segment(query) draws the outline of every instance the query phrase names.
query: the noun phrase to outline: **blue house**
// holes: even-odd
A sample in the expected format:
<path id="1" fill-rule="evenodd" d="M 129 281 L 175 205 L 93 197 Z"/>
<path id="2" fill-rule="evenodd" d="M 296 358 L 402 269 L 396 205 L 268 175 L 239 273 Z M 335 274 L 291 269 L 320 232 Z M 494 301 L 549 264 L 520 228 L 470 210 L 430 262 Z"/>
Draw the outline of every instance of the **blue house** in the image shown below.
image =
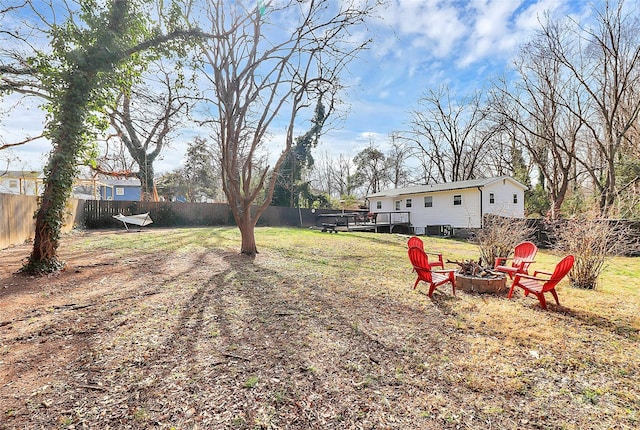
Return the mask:
<path id="1" fill-rule="evenodd" d="M 139 179 L 135 178 L 128 178 L 126 179 L 111 179 L 101 180 L 100 191 L 100 198 L 104 200 L 139 201 L 141 198 L 141 184 Z"/>

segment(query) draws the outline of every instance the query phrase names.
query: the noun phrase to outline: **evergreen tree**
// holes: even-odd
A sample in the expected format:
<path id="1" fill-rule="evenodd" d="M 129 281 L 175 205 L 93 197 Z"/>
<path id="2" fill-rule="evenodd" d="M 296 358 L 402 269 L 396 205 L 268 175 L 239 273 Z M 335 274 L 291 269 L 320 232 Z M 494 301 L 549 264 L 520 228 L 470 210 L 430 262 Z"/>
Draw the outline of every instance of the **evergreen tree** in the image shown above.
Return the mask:
<path id="1" fill-rule="evenodd" d="M 275 206 L 297 207 L 301 205 L 300 198 L 301 194 L 307 206 L 318 198 L 311 193 L 310 182 L 302 180 L 304 170 L 312 168 L 314 163 L 313 157 L 311 153 L 312 149 L 316 147 L 325 121 L 327 117 L 324 106 L 321 100 L 316 105 L 314 117 L 311 121 L 312 125 L 310 129 L 304 134 L 296 138 L 294 144 L 285 159 L 280 169 L 276 183 L 271 204 Z"/>
<path id="2" fill-rule="evenodd" d="M 216 174 L 215 161 L 214 155 L 209 148 L 205 139 L 197 136 L 187 149 L 185 165 L 183 171 L 183 175 L 187 188 L 187 196 L 188 200 L 193 202 L 202 197 L 214 198 L 216 194 L 219 175 Z"/>

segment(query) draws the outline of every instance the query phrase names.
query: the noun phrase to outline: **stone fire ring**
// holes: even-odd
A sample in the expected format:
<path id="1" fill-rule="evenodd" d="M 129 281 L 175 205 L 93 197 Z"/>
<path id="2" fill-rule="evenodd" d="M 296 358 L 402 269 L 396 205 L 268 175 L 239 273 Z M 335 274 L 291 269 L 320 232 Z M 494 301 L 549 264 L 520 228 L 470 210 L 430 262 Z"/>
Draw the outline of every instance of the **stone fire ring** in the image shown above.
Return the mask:
<path id="1" fill-rule="evenodd" d="M 508 290 L 506 283 L 506 275 L 501 274 L 494 277 L 474 277 L 474 276 L 457 273 L 455 274 L 456 284 L 456 288 L 466 292 L 481 293 L 506 294 Z"/>

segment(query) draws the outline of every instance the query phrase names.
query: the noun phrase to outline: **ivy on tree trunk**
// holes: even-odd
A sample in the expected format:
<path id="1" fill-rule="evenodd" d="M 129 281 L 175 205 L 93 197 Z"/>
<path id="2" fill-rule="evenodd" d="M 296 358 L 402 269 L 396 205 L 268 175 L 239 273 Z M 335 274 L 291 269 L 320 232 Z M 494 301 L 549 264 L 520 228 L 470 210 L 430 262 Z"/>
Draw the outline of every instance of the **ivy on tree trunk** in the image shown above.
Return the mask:
<path id="1" fill-rule="evenodd" d="M 84 7 L 78 17 L 69 17 L 67 25 L 52 30 L 54 55 L 48 56 L 37 56 L 31 59 L 40 74 L 44 86 L 50 91 L 49 118 L 46 133 L 53 143 L 53 149 L 45 169 L 44 192 L 36 217 L 36 225 L 33 251 L 22 269 L 23 273 L 36 275 L 55 272 L 62 268 L 63 264 L 58 258 L 57 251 L 66 208 L 77 172 L 78 160 L 89 143 L 92 127 L 99 122 L 95 113 L 104 111 L 104 106 L 112 102 L 112 90 L 128 85 L 136 74 L 135 67 L 127 68 L 128 62 L 144 62 L 138 54 L 177 39 L 220 37 L 225 35 L 207 35 L 198 30 L 174 30 L 166 34 L 146 31 L 142 15 L 131 11 L 131 6 L 137 3 L 130 0 L 113 0 L 107 3 L 105 11 L 101 13 L 92 2 L 81 3 Z M 76 26 L 74 19 L 84 19 L 84 26 Z M 75 46 L 74 50 L 68 50 L 68 46 Z"/>
<path id="2" fill-rule="evenodd" d="M 122 52 L 113 49 L 117 44 L 117 40 L 127 29 L 125 18 L 129 8 L 129 2 L 125 0 L 114 0 L 108 12 L 108 24 L 106 28 L 97 30 L 98 34 L 93 44 L 84 49 L 78 48 L 73 55 L 66 55 L 67 59 L 71 59 L 68 69 L 59 78 L 62 88 L 58 100 L 53 100 L 52 117 L 47 127 L 53 146 L 45 171 L 44 190 L 40 206 L 36 214 L 36 224 L 33 251 L 21 271 L 31 274 L 51 273 L 60 270 L 63 266 L 57 255 L 61 230 L 64 221 L 66 205 L 71 193 L 74 179 L 77 173 L 77 160 L 84 145 L 87 128 L 86 122 L 91 110 L 93 93 L 99 82 L 99 74 L 113 70 L 115 64 L 121 61 Z"/>

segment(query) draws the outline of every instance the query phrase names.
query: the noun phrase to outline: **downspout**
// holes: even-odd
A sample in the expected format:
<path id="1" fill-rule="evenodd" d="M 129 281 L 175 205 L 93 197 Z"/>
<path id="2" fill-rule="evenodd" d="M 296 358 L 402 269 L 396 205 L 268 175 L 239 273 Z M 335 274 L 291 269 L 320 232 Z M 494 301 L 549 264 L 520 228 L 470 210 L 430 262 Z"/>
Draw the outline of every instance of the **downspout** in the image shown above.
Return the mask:
<path id="1" fill-rule="evenodd" d="M 483 199 L 482 186 L 478 186 L 478 189 L 480 193 L 480 227 L 482 230 L 483 226 Z"/>

